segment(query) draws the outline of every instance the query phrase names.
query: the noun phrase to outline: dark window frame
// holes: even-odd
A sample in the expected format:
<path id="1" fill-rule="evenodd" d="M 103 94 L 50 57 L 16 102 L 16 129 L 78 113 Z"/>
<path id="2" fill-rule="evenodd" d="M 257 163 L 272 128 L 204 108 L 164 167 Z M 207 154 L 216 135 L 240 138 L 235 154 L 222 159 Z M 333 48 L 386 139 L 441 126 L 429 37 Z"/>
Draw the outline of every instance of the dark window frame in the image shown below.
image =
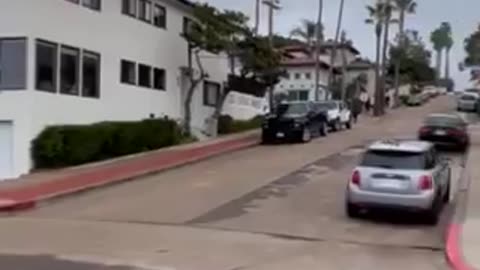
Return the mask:
<path id="1" fill-rule="evenodd" d="M 138 75 L 137 84 L 139 87 L 148 88 L 148 89 L 152 88 L 152 66 L 146 64 L 138 63 L 137 66 L 137 73 Z M 143 80 L 142 79 L 141 68 L 148 68 L 149 72 L 148 73 L 148 87 L 147 85 L 142 83 Z"/>
<path id="2" fill-rule="evenodd" d="M 25 43 L 25 50 L 24 54 L 25 58 L 24 65 L 24 79 L 23 86 L 21 87 L 6 87 L 2 86 L 1 81 L 2 72 L 1 65 L 0 66 L 0 90 L 26 90 L 28 87 L 28 80 L 29 70 L 28 66 L 29 60 L 29 54 L 28 43 L 29 41 L 27 37 L 18 36 L 14 36 L 12 37 L 4 37 L 0 38 L 0 44 L 2 41 L 15 40 L 23 40 Z M 0 47 L 0 57 L 1 57 L 1 45 Z M 0 58 L 0 62 L 3 60 Z"/>
<path id="3" fill-rule="evenodd" d="M 122 14 L 135 18 L 137 16 L 138 6 L 138 2 L 137 0 L 122 0 Z M 127 6 L 128 3 L 129 5 L 131 1 L 133 1 L 133 12 L 132 11 L 127 9 L 127 7 L 130 7 L 131 9 L 131 6 Z M 129 13 L 129 11 L 132 12 L 132 13 Z"/>
<path id="4" fill-rule="evenodd" d="M 153 25 L 159 28 L 166 29 L 167 29 L 167 11 L 166 7 L 161 5 L 157 3 L 152 3 L 152 9 L 151 14 L 152 12 L 152 18 L 151 20 Z M 161 24 L 159 24 L 155 23 L 155 12 L 157 8 L 163 12 L 163 16 L 162 19 Z"/>
<path id="5" fill-rule="evenodd" d="M 35 90 L 40 91 L 48 93 L 52 93 L 56 94 L 58 92 L 59 76 L 58 72 L 59 64 L 59 44 L 57 43 L 42 39 L 36 39 L 35 42 Z M 54 48 L 54 52 L 53 67 L 52 66 L 53 72 L 53 82 L 52 89 L 42 89 L 39 85 L 38 53 L 38 48 L 39 44 L 41 44 L 52 47 Z"/>
<path id="6" fill-rule="evenodd" d="M 88 98 L 95 98 L 99 99 L 101 96 L 101 69 L 102 63 L 101 58 L 101 54 L 90 50 L 82 50 L 81 57 L 81 92 L 81 97 Z M 96 87 L 96 91 L 95 95 L 86 95 L 85 82 L 85 58 L 91 56 L 97 60 L 97 66 L 98 64 L 96 77 L 97 77 Z"/>
<path id="7" fill-rule="evenodd" d="M 166 91 L 167 78 L 165 77 L 167 76 L 166 69 L 158 68 L 153 68 L 153 79 L 152 88 L 156 90 L 165 91 Z M 161 81 L 158 85 L 157 77 L 157 73 L 155 72 L 159 72 L 161 76 L 160 81 Z"/>
<path id="8" fill-rule="evenodd" d="M 87 0 L 81 0 L 81 6 L 85 7 L 91 10 L 98 11 L 100 12 L 102 9 L 102 0 L 89 0 L 92 1 L 97 1 L 97 3 L 96 5 L 91 3 L 92 2 L 88 3 L 84 2 Z"/>
<path id="9" fill-rule="evenodd" d="M 137 64 L 136 62 L 124 59 L 121 59 L 120 64 L 120 82 L 124 84 L 132 85 L 136 85 L 137 84 L 138 76 L 137 68 Z M 133 81 L 129 81 L 130 78 L 129 78 L 128 74 L 124 74 L 124 64 L 133 66 L 133 68 L 134 76 Z M 124 76 L 126 75 L 127 77 Z"/>
<path id="10" fill-rule="evenodd" d="M 210 107 L 214 107 L 216 106 L 221 93 L 221 84 L 217 82 L 205 80 L 203 84 L 203 105 L 206 106 Z M 216 98 L 215 102 L 209 102 L 208 97 L 208 90 L 211 89 L 207 87 L 210 85 L 213 85 L 217 87 L 216 92 Z"/>
<path id="11" fill-rule="evenodd" d="M 58 81 L 58 90 L 57 92 L 61 94 L 75 96 L 79 96 L 81 91 L 80 92 L 81 84 L 80 82 L 82 77 L 81 74 L 81 69 L 83 60 L 82 56 L 81 49 L 72 46 L 61 44 L 60 43 L 58 54 L 58 61 L 57 59 L 58 65 L 57 71 Z M 63 49 L 71 50 L 72 51 L 76 51 L 77 55 L 76 72 L 75 77 L 76 75 L 76 90 L 75 88 L 76 93 L 71 93 L 64 91 L 63 86 L 63 69 Z"/>
<path id="12" fill-rule="evenodd" d="M 153 12 L 153 4 L 151 0 L 138 0 L 137 3 L 138 3 L 137 12 L 137 18 L 142 21 L 147 23 L 152 24 L 153 22 L 152 18 Z M 145 12 L 146 18 L 143 18 L 141 15 L 141 5 L 144 4 L 145 4 Z M 146 11 L 148 10 L 150 12 L 147 13 Z M 149 8 L 147 9 L 147 6 L 149 6 Z"/>

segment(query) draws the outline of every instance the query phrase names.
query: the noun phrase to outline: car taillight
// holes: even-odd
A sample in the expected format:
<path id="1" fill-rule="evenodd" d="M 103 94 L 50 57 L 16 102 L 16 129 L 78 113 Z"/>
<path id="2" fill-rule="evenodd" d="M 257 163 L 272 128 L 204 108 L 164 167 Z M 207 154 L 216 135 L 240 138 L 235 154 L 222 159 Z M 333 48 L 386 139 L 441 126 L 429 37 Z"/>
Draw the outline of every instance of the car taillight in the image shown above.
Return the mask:
<path id="1" fill-rule="evenodd" d="M 463 130 L 459 129 L 450 129 L 449 132 L 450 135 L 454 136 L 463 137 L 465 136 L 465 132 Z"/>
<path id="2" fill-rule="evenodd" d="M 419 185 L 419 189 L 422 190 L 429 190 L 433 188 L 433 181 L 431 176 L 425 175 L 420 177 Z"/>
<path id="3" fill-rule="evenodd" d="M 428 127 L 422 127 L 419 132 L 421 134 L 426 134 L 431 132 L 431 129 Z"/>
<path id="4" fill-rule="evenodd" d="M 351 183 L 355 185 L 360 186 L 361 180 L 361 176 L 359 171 L 354 171 L 352 176 Z"/>

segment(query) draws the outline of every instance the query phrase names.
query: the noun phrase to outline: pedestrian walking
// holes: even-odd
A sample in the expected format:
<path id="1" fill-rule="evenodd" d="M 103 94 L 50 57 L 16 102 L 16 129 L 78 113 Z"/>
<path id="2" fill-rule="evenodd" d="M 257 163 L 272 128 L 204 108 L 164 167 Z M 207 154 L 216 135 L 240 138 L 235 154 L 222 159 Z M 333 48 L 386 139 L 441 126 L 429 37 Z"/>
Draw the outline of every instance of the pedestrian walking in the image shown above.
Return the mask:
<path id="1" fill-rule="evenodd" d="M 362 101 L 358 98 L 354 98 L 352 101 L 352 114 L 354 122 L 355 123 L 357 123 L 358 119 L 358 116 L 361 114 L 362 110 L 362 105 L 363 107 Z"/>
<path id="2" fill-rule="evenodd" d="M 367 113 L 368 113 L 370 112 L 371 104 L 370 98 L 369 97 L 365 103 L 365 108 Z"/>

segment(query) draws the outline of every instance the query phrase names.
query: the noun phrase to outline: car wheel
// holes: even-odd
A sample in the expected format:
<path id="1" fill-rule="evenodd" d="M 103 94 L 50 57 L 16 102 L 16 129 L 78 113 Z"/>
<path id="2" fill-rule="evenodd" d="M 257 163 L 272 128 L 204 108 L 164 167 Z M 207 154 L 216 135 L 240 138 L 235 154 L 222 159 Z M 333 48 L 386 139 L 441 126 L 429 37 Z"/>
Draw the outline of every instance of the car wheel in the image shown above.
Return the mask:
<path id="1" fill-rule="evenodd" d="M 265 145 L 268 144 L 272 143 L 271 142 L 271 140 L 269 136 L 264 132 L 262 132 L 261 143 Z"/>
<path id="2" fill-rule="evenodd" d="M 425 222 L 430 225 L 435 225 L 438 223 L 439 217 L 439 212 L 440 207 L 439 205 L 439 201 L 438 197 L 436 197 L 431 209 L 427 210 L 425 214 Z"/>
<path id="3" fill-rule="evenodd" d="M 351 129 L 352 127 L 352 120 L 350 117 L 349 119 L 346 123 L 345 125 L 347 129 Z"/>
<path id="4" fill-rule="evenodd" d="M 346 213 L 348 217 L 352 218 L 356 218 L 360 217 L 360 213 L 361 209 L 357 206 L 353 204 L 349 203 L 347 203 L 346 206 Z"/>
<path id="5" fill-rule="evenodd" d="M 337 119 L 337 121 L 336 119 L 333 125 L 333 131 L 339 131 L 341 129 L 341 125 L 340 120 Z"/>
<path id="6" fill-rule="evenodd" d="M 448 204 L 450 200 L 450 192 L 451 188 L 450 181 L 450 173 L 449 171 L 449 175 L 447 187 L 446 191 L 443 197 L 443 202 L 446 204 Z"/>
<path id="7" fill-rule="evenodd" d="M 320 136 L 326 137 L 328 134 L 328 125 L 324 122 L 322 122 L 319 133 L 320 133 Z"/>
<path id="8" fill-rule="evenodd" d="M 307 143 L 311 141 L 312 137 L 312 135 L 310 129 L 308 127 L 304 127 L 301 135 L 301 142 L 303 143 Z"/>

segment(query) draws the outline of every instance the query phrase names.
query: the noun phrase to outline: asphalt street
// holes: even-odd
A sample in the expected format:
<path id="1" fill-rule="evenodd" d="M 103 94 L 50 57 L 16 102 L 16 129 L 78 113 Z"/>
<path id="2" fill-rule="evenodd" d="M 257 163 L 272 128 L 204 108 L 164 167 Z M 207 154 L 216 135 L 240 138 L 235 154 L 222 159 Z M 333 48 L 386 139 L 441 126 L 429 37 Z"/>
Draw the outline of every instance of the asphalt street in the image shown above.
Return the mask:
<path id="1" fill-rule="evenodd" d="M 422 270 L 447 269 L 443 254 L 444 232 L 453 208 L 453 203 L 445 207 L 440 223 L 433 227 L 420 223 L 418 216 L 396 213 L 369 215 L 361 219 L 349 219 L 344 212 L 344 197 L 346 182 L 367 144 L 376 139 L 391 137 L 413 137 L 424 116 L 429 113 L 451 111 L 452 101 L 443 96 L 422 107 L 398 111 L 379 121 L 365 120 L 353 129 L 315 140 L 309 144 L 296 144 L 261 146 L 225 155 L 132 182 L 121 184 L 53 202 L 36 210 L 0 219 L 0 268 L 11 270 L 198 270 L 343 269 L 347 270 L 396 269 Z M 463 167 L 465 155 L 448 151 L 453 172 L 454 190 Z M 472 122 L 478 121 L 474 115 L 464 115 Z"/>

